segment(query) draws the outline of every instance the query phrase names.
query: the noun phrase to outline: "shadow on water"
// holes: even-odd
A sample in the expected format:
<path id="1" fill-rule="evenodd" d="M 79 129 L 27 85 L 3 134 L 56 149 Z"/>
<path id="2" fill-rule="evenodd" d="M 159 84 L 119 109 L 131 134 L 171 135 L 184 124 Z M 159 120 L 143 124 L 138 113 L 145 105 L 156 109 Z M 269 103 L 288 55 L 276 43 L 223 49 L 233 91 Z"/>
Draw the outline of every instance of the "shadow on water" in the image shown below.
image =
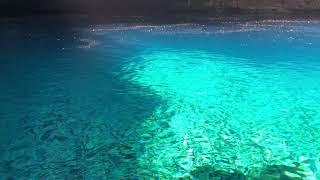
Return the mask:
<path id="1" fill-rule="evenodd" d="M 48 22 L 36 22 L 19 25 L 19 21 L 8 25 L 6 29 L 0 29 L 6 43 L 1 43 L 1 87 L 0 91 L 1 107 L 1 147 L 0 176 L 6 178 L 68 178 L 73 179 L 96 178 L 131 178 L 136 176 L 137 158 L 143 152 L 143 148 L 139 143 L 139 135 L 136 131 L 145 118 L 151 116 L 157 106 L 163 103 L 161 99 L 146 87 L 140 87 L 120 79 L 119 74 L 125 58 L 136 50 L 128 49 L 109 40 L 102 40 L 100 45 L 90 48 L 86 39 L 96 38 L 91 35 L 63 26 L 54 26 Z"/>

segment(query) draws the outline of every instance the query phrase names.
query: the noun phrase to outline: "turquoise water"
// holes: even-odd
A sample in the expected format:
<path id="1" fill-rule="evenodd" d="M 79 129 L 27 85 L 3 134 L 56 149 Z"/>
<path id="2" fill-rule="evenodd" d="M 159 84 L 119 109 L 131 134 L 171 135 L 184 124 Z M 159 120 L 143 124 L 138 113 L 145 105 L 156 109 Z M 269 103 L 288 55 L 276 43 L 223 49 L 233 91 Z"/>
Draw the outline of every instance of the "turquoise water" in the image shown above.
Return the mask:
<path id="1" fill-rule="evenodd" d="M 0 177 L 23 179 L 128 179 L 159 177 L 165 179 L 182 178 L 205 179 L 291 179 L 320 179 L 320 61 L 319 57 L 320 37 L 320 21 L 212 21 L 206 20 L 183 23 L 154 23 L 144 22 L 91 24 L 83 21 L 37 20 L 31 18 L 26 20 L 8 19 L 1 20 L 0 67 L 0 141 Z"/>

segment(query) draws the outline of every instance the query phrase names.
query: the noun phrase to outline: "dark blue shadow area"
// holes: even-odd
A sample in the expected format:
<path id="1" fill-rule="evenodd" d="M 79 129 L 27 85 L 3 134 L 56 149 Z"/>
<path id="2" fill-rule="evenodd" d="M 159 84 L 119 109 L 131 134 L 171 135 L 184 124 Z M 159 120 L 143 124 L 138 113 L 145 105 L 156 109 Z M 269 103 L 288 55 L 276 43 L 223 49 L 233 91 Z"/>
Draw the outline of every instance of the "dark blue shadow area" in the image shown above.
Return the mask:
<path id="1" fill-rule="evenodd" d="M 67 23 L 51 22 L 38 22 L 36 17 L 33 22 L 21 22 L 11 21 L 4 23 L 0 30 L 1 37 L 0 52 L 0 82 L 0 131 L 1 135 L 0 168 L 0 176 L 4 178 L 41 179 L 53 178 L 82 179 L 86 178 L 117 177 L 128 178 L 135 175 L 136 159 L 143 149 L 138 142 L 136 130 L 144 119 L 150 116 L 162 100 L 149 89 L 135 85 L 120 79 L 119 75 L 124 58 L 129 56 L 136 51 L 118 44 L 110 40 L 97 41 L 94 36 L 86 31 L 89 27 L 85 24 L 69 27 Z"/>

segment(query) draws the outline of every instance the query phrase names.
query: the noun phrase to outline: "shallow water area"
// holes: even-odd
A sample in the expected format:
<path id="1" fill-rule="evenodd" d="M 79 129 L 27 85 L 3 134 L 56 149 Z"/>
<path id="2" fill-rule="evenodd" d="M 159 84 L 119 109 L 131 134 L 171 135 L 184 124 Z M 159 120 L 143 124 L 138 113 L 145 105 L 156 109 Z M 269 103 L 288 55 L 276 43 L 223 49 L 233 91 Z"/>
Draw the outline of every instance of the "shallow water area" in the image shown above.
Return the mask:
<path id="1" fill-rule="evenodd" d="M 263 177 L 278 179 L 288 178 L 315 179 L 320 178 L 320 132 L 320 61 L 318 55 L 320 44 L 320 21 L 213 21 L 207 20 L 179 23 L 121 22 L 93 24 L 80 20 L 72 23 L 53 19 L 34 22 L 32 18 L 26 21 L 11 19 L 0 21 L 6 26 L 1 26 L 0 63 L 0 121 L 1 144 L 0 159 L 0 176 L 7 178 L 65 178 L 78 179 L 147 178 L 151 177 L 209 179 L 219 177 L 223 179 L 259 179 Z"/>

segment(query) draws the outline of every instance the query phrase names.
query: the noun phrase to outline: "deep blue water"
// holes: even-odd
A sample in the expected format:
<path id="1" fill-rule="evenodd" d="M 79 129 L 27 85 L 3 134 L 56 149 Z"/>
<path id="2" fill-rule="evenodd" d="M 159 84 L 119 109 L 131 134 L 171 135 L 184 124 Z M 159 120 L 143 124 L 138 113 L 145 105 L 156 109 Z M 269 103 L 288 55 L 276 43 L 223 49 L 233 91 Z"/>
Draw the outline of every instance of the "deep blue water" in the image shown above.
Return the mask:
<path id="1" fill-rule="evenodd" d="M 168 178 L 187 177 L 199 178 L 226 177 L 240 179 L 244 176 L 258 178 L 267 177 L 279 179 L 287 177 L 311 178 L 316 179 L 320 177 L 320 65 L 319 53 L 320 43 L 320 22 L 303 20 L 295 21 L 212 21 L 206 20 L 182 23 L 121 22 L 89 23 L 84 20 L 27 18 L 23 19 L 0 19 L 0 34 L 0 177 L 24 179 L 60 179 L 94 179 L 158 177 Z"/>

